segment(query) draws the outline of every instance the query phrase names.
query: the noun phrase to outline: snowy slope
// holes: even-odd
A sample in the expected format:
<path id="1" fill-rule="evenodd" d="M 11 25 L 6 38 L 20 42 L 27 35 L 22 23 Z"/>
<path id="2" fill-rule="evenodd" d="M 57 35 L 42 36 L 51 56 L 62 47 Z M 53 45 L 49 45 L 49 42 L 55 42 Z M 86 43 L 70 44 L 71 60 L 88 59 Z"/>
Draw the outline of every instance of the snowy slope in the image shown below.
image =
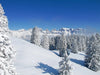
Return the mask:
<path id="1" fill-rule="evenodd" d="M 57 75 L 58 71 L 56 69 L 60 68 L 59 67 L 58 61 L 59 62 L 61 58 L 58 55 L 57 57 L 58 53 L 59 52 L 54 52 L 47 50 L 44 49 L 34 45 L 26 41 L 20 39 L 12 38 L 11 39 L 12 43 L 17 52 L 16 58 L 15 60 L 15 64 L 17 71 L 20 75 Z M 94 72 L 85 67 L 84 66 L 84 54 L 82 53 L 76 54 L 72 54 L 72 52 L 70 56 L 71 60 L 71 65 L 73 69 L 72 70 L 72 75 L 100 75 L 100 72 Z"/>
<path id="2" fill-rule="evenodd" d="M 46 50 L 44 49 L 34 45 L 23 40 L 19 39 L 12 38 L 11 41 L 12 39 L 12 44 L 13 44 L 17 52 L 16 60 L 15 61 L 15 65 L 17 69 L 17 72 L 21 75 L 49 75 L 53 74 L 51 75 L 56 75 L 58 73 L 56 69 L 59 67 L 58 64 L 58 63 L 60 59 L 58 56 L 51 52 L 52 51 Z"/>
<path id="3" fill-rule="evenodd" d="M 100 75 L 100 72 L 95 72 L 91 70 L 84 66 L 84 55 L 85 57 L 84 53 L 75 54 L 71 53 L 70 58 L 73 70 L 72 68 L 72 74 L 75 75 Z"/>

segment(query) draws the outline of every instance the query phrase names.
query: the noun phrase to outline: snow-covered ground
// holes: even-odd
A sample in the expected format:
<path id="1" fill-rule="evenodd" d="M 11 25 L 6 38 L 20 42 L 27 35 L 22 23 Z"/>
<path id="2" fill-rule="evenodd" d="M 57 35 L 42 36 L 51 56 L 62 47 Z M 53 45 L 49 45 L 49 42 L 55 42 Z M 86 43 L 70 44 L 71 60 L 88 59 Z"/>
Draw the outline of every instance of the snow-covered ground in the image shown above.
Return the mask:
<path id="1" fill-rule="evenodd" d="M 50 51 L 39 47 L 32 44 L 26 41 L 19 39 L 11 38 L 13 46 L 14 46 L 17 52 L 16 58 L 15 60 L 15 64 L 17 71 L 20 75 L 56 75 L 58 73 L 56 69 L 60 68 L 59 67 L 59 64 L 58 63 L 60 59 L 59 57 Z"/>
<path id="2" fill-rule="evenodd" d="M 95 72 L 91 70 L 84 66 L 84 55 L 85 57 L 84 53 L 80 53 L 76 54 L 71 53 L 70 58 L 73 70 L 72 68 L 72 75 L 100 75 L 100 72 Z"/>
<path id="3" fill-rule="evenodd" d="M 50 51 L 37 46 L 21 39 L 13 38 L 11 38 L 12 44 L 16 50 L 17 52 L 16 58 L 15 60 L 15 64 L 17 71 L 20 75 L 56 75 L 58 74 L 59 64 L 58 64 L 61 59 L 58 55 L 58 52 L 57 51 L 53 52 L 55 51 Z M 100 72 L 95 72 L 90 70 L 84 66 L 84 53 L 75 54 L 71 53 L 70 55 L 71 63 L 72 68 L 73 68 L 71 72 L 72 72 L 72 75 L 100 75 Z"/>

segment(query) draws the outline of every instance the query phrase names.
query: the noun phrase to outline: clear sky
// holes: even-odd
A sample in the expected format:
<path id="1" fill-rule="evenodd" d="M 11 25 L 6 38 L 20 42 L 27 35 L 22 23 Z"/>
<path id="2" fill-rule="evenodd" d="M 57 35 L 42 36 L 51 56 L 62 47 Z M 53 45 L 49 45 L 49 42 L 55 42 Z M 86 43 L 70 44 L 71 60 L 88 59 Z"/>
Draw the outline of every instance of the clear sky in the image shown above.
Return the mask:
<path id="1" fill-rule="evenodd" d="M 15 30 L 24 28 L 25 29 L 33 28 L 35 26 L 42 27 L 40 28 L 46 29 L 50 29 L 48 30 L 54 29 L 58 29 L 63 27 L 74 28 L 86 28 L 91 29 L 91 30 L 100 32 L 100 0 L 0 0 L 0 2 L 2 5 L 5 11 L 9 21 L 9 28 Z"/>

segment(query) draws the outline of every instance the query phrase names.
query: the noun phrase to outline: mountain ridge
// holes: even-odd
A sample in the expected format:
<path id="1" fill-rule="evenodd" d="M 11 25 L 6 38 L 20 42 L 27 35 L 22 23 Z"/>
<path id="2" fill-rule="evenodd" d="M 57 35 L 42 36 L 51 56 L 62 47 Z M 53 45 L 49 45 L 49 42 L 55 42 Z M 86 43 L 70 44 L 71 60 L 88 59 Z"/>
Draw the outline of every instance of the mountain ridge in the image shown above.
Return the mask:
<path id="1" fill-rule="evenodd" d="M 50 30 L 44 30 L 40 29 L 41 36 L 42 35 L 46 33 L 48 36 L 55 36 L 59 35 L 63 33 L 65 33 L 65 35 L 79 34 L 81 34 L 83 30 L 82 28 L 75 29 L 71 28 L 61 28 L 58 30 L 54 30 L 48 31 Z M 22 29 L 18 30 L 9 30 L 9 31 L 8 35 L 11 36 L 23 39 L 27 41 L 30 41 L 32 33 L 32 29 L 24 30 L 26 29 Z"/>

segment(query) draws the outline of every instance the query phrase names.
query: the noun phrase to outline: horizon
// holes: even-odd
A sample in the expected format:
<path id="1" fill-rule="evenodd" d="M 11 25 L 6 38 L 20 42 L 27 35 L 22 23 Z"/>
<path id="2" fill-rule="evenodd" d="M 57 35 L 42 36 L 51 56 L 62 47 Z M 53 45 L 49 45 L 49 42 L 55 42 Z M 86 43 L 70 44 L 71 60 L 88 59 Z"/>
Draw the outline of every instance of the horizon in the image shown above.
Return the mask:
<path id="1" fill-rule="evenodd" d="M 30 29 L 36 26 L 43 29 L 49 29 L 47 30 L 57 29 L 57 30 L 61 28 L 72 28 L 76 29 L 78 28 L 89 29 L 90 31 L 99 32 L 100 32 L 99 27 L 100 29 L 100 1 L 98 0 L 75 0 L 77 1 L 71 0 L 39 0 L 8 0 L 10 1 L 4 0 L 0 0 L 1 5 L 2 5 L 5 12 L 5 14 L 8 18 L 9 24 L 9 28 L 12 30 L 26 29 L 24 30 Z"/>

